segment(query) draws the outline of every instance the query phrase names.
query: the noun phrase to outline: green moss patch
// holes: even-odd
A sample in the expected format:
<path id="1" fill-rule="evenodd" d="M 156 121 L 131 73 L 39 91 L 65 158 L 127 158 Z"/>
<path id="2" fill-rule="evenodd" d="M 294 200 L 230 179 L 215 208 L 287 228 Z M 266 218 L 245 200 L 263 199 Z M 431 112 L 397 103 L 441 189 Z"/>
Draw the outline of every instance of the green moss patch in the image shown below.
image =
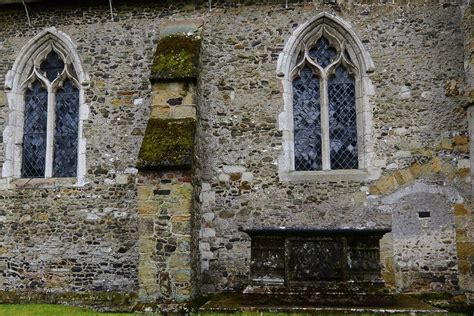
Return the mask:
<path id="1" fill-rule="evenodd" d="M 142 169 L 168 169 L 172 168 L 187 169 L 191 168 L 192 164 L 194 136 L 196 122 L 193 118 L 171 119 L 161 119 L 151 118 L 148 123 L 142 145 L 138 157 L 137 168 Z"/>
<path id="2" fill-rule="evenodd" d="M 195 79 L 198 73 L 199 53 L 200 52 L 201 40 L 198 36 L 182 34 L 174 34 L 162 38 L 157 45 L 151 72 L 151 81 L 182 79 Z"/>

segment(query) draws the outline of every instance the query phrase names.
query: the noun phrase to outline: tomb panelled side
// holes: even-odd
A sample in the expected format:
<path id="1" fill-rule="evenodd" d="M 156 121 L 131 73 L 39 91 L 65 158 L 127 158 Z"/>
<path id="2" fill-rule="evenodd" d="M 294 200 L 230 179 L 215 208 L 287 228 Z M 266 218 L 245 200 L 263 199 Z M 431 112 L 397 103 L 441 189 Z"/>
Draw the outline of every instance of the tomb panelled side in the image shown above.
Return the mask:
<path id="1" fill-rule="evenodd" d="M 244 230 L 251 238 L 251 280 L 252 286 L 283 286 L 291 288 L 298 287 L 305 287 L 343 289 L 360 289 L 369 291 L 375 288 L 383 287 L 379 254 L 380 249 L 379 242 L 384 234 L 391 231 L 388 229 L 271 229 L 250 229 Z"/>

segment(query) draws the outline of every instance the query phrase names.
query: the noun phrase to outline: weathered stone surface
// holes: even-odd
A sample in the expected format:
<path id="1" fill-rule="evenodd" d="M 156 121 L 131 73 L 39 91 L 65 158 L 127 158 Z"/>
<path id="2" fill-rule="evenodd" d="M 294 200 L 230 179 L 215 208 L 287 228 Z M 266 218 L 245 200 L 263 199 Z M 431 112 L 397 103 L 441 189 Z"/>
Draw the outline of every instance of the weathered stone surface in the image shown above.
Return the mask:
<path id="1" fill-rule="evenodd" d="M 139 298 L 141 302 L 153 302 L 160 299 L 159 293 L 169 299 L 181 301 L 190 299 L 190 292 L 177 290 L 183 288 L 191 288 L 191 258 L 193 249 L 191 247 L 191 217 L 192 185 L 188 180 L 190 172 L 168 170 L 160 172 L 140 171 L 138 179 L 138 211 L 140 215 L 139 240 L 139 250 L 140 254 L 138 267 L 139 279 Z"/>
<path id="2" fill-rule="evenodd" d="M 195 124 L 195 120 L 191 118 L 185 118 L 181 119 L 150 119 L 148 123 L 138 157 L 137 163 L 137 167 L 143 169 L 186 168 L 190 168 L 192 164 L 194 142 Z"/>
<path id="3" fill-rule="evenodd" d="M 202 256 L 193 255 L 194 271 L 193 281 L 203 294 L 231 289 L 240 290 L 248 283 L 250 241 L 239 231 L 239 227 L 390 227 L 394 228 L 392 264 L 387 251 L 387 280 L 403 291 L 453 290 L 458 275 L 462 289 L 472 289 L 472 259 L 453 260 L 456 240 L 465 243 L 473 242 L 472 223 L 460 203 L 470 210 L 470 169 L 456 163 L 469 157 L 469 140 L 465 107 L 472 94 L 471 84 L 462 85 L 460 78 L 472 71 L 472 43 L 462 33 L 472 34 L 471 10 L 437 1 L 338 1 L 337 6 L 317 1 L 310 3 L 290 2 L 287 10 L 281 1 L 271 0 L 262 5 L 258 1 L 214 2 L 209 13 L 208 1 L 139 3 L 133 6 L 114 4 L 114 22 L 102 6 L 77 7 L 68 3 L 58 7 L 35 4 L 29 26 L 22 6 L 2 6 L 0 13 L 0 80 L 2 84 L 22 47 L 37 33 L 53 24 L 72 39 L 91 79 L 84 91 L 85 102 L 90 105 L 90 115 L 83 127 L 86 140 L 87 184 L 82 187 L 69 187 L 54 180 L 38 182 L 0 179 L 1 264 L 7 267 L 1 283 L 2 290 L 25 289 L 33 291 L 138 291 L 140 281 L 150 287 L 151 297 L 189 295 L 190 283 L 173 280 L 172 270 L 161 276 L 148 268 L 139 271 L 139 230 L 153 234 L 153 251 L 142 263 L 155 266 L 156 271 L 164 271 L 172 254 L 185 253 L 190 245 L 172 232 L 172 216 L 187 213 L 194 220 L 193 243 L 202 246 Z M 294 29 L 323 11 L 336 13 L 349 23 L 371 55 L 376 67 L 368 76 L 373 83 L 374 95 L 367 96 L 374 125 L 363 132 L 371 134 L 374 150 L 370 157 L 380 169 L 381 178 L 368 181 L 356 181 L 339 178 L 335 181 L 283 182 L 278 180 L 276 163 L 286 137 L 278 128 L 278 116 L 284 103 L 279 84 L 275 76 L 278 55 Z M 195 156 L 197 163 L 193 173 L 161 173 L 157 181 L 119 175 L 135 165 L 149 118 L 173 118 L 175 114 L 190 115 L 195 87 L 199 106 Z M 155 51 L 166 22 L 205 17 L 197 86 L 175 84 L 150 87 L 149 79 Z M 440 185 L 459 194 L 460 199 L 442 196 L 436 205 L 426 200 L 434 194 L 427 191 L 406 202 L 407 209 L 393 207 L 382 200 L 418 182 Z M 174 188 L 190 184 L 192 177 L 196 187 L 193 203 L 181 197 L 174 198 Z M 6 126 L 10 111 L 4 92 L 0 92 L 0 131 Z M 434 226 L 435 215 L 446 219 L 446 230 L 440 230 Z M 422 209 L 431 213 L 431 224 L 416 213 Z M 0 163 L 5 160 L 5 146 L 0 142 Z M 139 221 L 142 216 L 153 217 L 153 224 Z M 151 181 L 154 187 L 141 192 L 147 181 Z M 370 189 L 366 198 L 360 193 L 363 186 Z M 169 195 L 153 194 L 154 190 L 169 191 Z M 409 238 L 400 232 L 410 226 Z M 146 241 L 142 249 L 152 249 Z M 154 277 L 139 277 L 140 272 Z M 455 222 L 450 216 L 457 213 Z"/>
<path id="4" fill-rule="evenodd" d="M 201 38 L 193 34 L 186 34 L 175 33 L 166 36 L 160 39 L 157 45 L 154 58 L 151 69 L 151 81 L 177 79 L 196 79 L 198 72 L 197 72 L 201 42 Z"/>

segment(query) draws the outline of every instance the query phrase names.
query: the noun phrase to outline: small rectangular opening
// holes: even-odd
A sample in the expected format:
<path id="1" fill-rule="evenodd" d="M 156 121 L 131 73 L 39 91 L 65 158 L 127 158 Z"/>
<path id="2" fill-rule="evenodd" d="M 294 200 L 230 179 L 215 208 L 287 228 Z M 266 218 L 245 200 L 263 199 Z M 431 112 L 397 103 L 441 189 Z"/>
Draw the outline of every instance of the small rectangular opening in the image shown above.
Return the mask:
<path id="1" fill-rule="evenodd" d="M 430 218 L 430 212 L 426 211 L 420 211 L 422 212 L 418 212 L 419 219 L 420 218 Z"/>

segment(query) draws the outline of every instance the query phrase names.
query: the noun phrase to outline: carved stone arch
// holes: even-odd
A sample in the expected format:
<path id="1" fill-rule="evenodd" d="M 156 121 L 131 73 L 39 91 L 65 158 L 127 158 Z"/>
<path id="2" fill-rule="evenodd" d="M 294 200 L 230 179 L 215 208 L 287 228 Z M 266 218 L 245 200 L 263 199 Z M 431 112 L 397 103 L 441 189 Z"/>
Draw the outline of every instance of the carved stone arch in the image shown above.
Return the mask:
<path id="1" fill-rule="evenodd" d="M 380 171 L 373 166 L 374 153 L 372 139 L 372 110 L 369 97 L 375 93 L 368 74 L 374 71 L 375 67 L 369 54 L 349 23 L 334 15 L 325 12 L 319 14 L 296 29 L 288 39 L 283 50 L 278 59 L 276 74 L 281 83 L 284 104 L 283 110 L 279 115 L 279 128 L 283 133 L 282 150 L 279 159 L 279 176 L 282 181 L 316 181 L 336 179 L 355 180 L 364 180 L 375 179 L 380 175 Z M 359 169 L 304 171 L 295 171 L 294 150 L 293 95 L 293 80 L 295 76 L 295 69 L 301 66 L 301 56 L 308 46 L 323 36 L 330 38 L 330 42 L 337 42 L 343 51 L 339 62 L 351 66 L 353 72 L 355 72 L 357 125 L 359 156 Z M 325 70 L 330 71 L 330 67 Z"/>
<path id="2" fill-rule="evenodd" d="M 89 77 L 84 68 L 75 44 L 69 36 L 53 27 L 44 30 L 28 41 L 20 51 L 13 65 L 12 69 L 8 71 L 5 81 L 5 89 L 9 110 L 8 121 L 3 133 L 3 140 L 5 144 L 5 160 L 2 170 L 2 176 L 10 180 L 21 177 L 21 170 L 24 115 L 24 94 L 28 80 L 33 74 L 38 78 L 38 74 L 34 74 L 34 66 L 38 66 L 44 58 L 51 50 L 55 50 L 64 60 L 66 75 L 72 79 L 79 90 L 79 115 L 78 138 L 77 177 L 72 185 L 81 185 L 85 184 L 86 166 L 86 141 L 83 130 L 83 123 L 89 116 L 89 107 L 85 102 L 85 90 L 89 85 Z"/>
<path id="3" fill-rule="evenodd" d="M 289 68 L 294 64 L 297 54 L 302 45 L 316 35 L 317 35 L 321 28 L 324 27 L 334 35 L 338 35 L 348 43 L 348 47 L 352 49 L 357 60 L 358 65 L 360 65 L 363 72 L 369 73 L 375 70 L 374 64 L 369 54 L 356 34 L 349 23 L 338 17 L 327 12 L 323 12 L 298 27 L 292 34 L 287 41 L 283 50 L 278 59 L 277 72 L 277 76 L 280 78 L 288 74 L 290 70 Z"/>
<path id="4" fill-rule="evenodd" d="M 72 64 L 76 72 L 77 78 L 79 82 L 82 86 L 87 86 L 90 80 L 88 74 L 84 71 L 80 57 L 77 52 L 77 46 L 67 34 L 58 30 L 53 26 L 42 31 L 26 43 L 20 51 L 14 63 L 12 68 L 7 74 L 5 82 L 5 89 L 14 91 L 14 89 L 20 86 L 21 80 L 25 75 L 30 73 L 30 69 L 33 65 L 33 61 L 50 45 L 54 43 L 55 47 L 59 49 L 61 53 L 69 57 Z"/>

